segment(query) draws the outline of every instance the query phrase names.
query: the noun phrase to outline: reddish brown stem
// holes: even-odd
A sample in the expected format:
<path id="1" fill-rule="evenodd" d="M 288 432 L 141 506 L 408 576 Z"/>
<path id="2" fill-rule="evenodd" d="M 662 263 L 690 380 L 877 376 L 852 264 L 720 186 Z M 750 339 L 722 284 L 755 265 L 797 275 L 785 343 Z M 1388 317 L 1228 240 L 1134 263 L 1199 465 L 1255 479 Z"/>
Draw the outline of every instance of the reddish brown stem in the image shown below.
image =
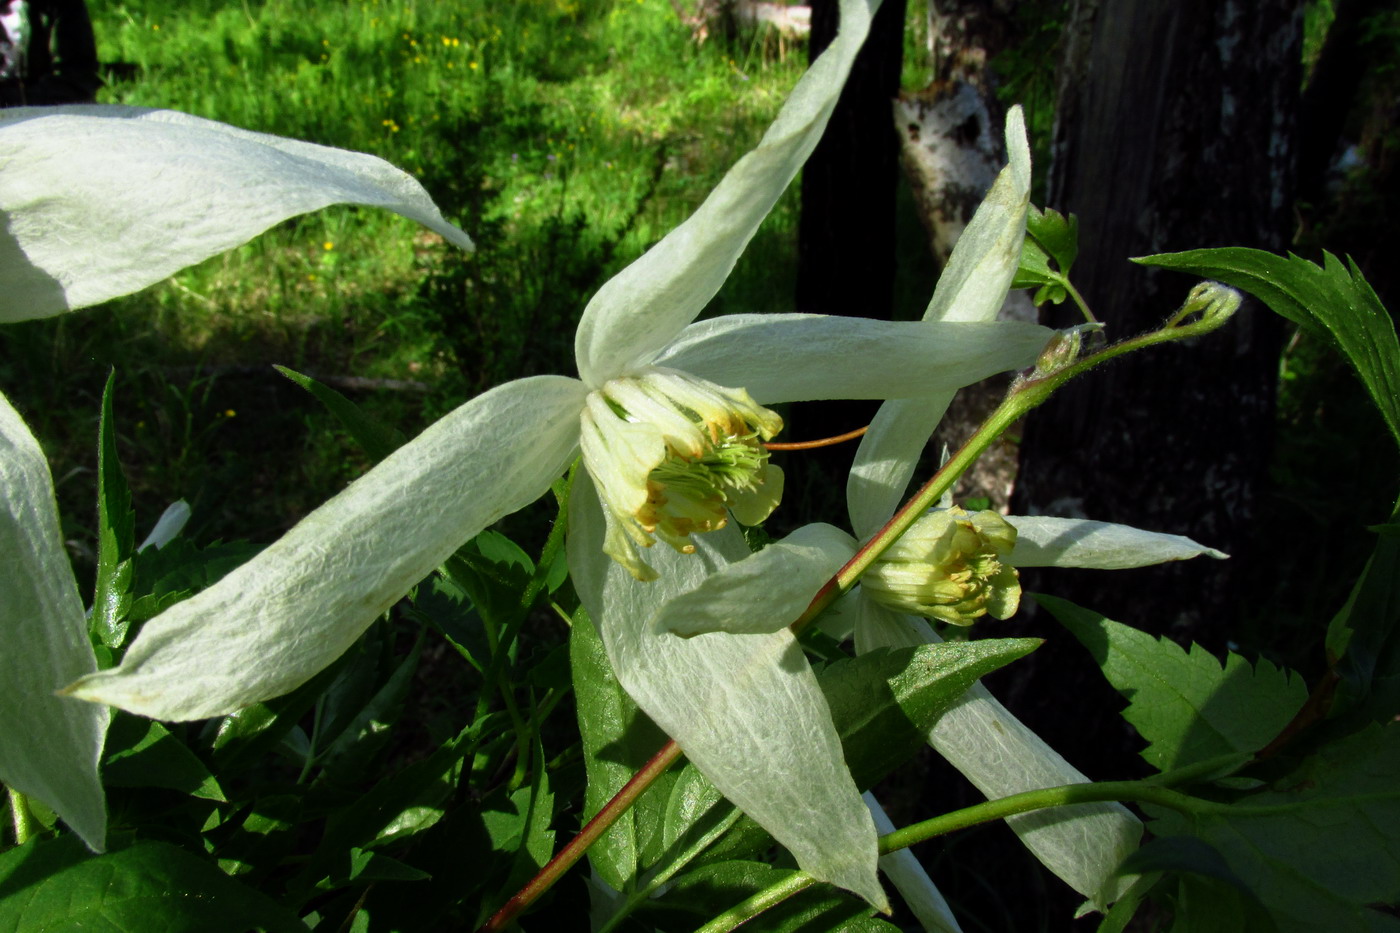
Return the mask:
<path id="1" fill-rule="evenodd" d="M 831 446 L 861 437 L 867 432 L 869 425 L 849 432 L 832 437 L 817 440 L 800 442 L 767 443 L 763 445 L 768 451 L 791 451 L 815 449 L 822 447 Z"/>
<path id="2" fill-rule="evenodd" d="M 523 887 L 484 924 L 477 933 L 494 933 L 505 929 L 514 919 L 547 890 L 570 868 L 581 859 L 588 849 L 635 801 L 668 767 L 681 757 L 680 747 L 673 740 L 667 742 L 618 792 L 572 840 L 567 844 Z"/>

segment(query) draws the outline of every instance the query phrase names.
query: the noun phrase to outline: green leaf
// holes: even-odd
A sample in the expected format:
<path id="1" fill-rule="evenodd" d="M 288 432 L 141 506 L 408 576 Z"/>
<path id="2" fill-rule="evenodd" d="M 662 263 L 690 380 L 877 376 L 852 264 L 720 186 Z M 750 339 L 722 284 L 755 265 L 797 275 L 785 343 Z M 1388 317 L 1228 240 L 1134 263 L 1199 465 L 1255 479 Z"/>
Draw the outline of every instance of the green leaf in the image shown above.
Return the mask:
<path id="1" fill-rule="evenodd" d="M 327 879 L 321 886 L 327 890 L 358 883 L 388 881 L 392 882 L 429 880 L 431 875 L 381 853 L 352 848 L 345 873 Z"/>
<path id="2" fill-rule="evenodd" d="M 1400 707 L 1400 534 L 1400 509 L 1396 510 L 1390 524 L 1382 526 L 1375 548 L 1346 603 L 1330 623 L 1327 638 L 1328 653 L 1337 659 L 1334 669 L 1340 678 L 1334 709 L 1335 714 L 1348 713 L 1336 725 L 1349 729 L 1358 717 L 1373 721 L 1388 721 Z"/>
<path id="3" fill-rule="evenodd" d="M 230 875 L 250 875 L 249 881 L 261 878 L 279 867 L 292 852 L 303 811 L 301 797 L 289 794 L 268 794 L 257 799 L 243 818 L 226 820 L 217 829 L 206 833 L 206 844 L 213 846 L 220 869 Z"/>
<path id="4" fill-rule="evenodd" d="M 103 393 L 99 431 L 98 466 L 98 541 L 97 570 L 91 626 L 103 644 L 112 649 L 120 647 L 126 639 L 129 623 L 126 616 L 132 600 L 132 559 L 135 553 L 134 519 L 129 488 L 117 455 L 113 409 L 114 369 L 109 375 Z"/>
<path id="5" fill-rule="evenodd" d="M 1193 644 L 1189 653 L 1167 638 L 1159 639 L 1061 599 L 1037 594 L 1034 598 L 1086 646 L 1111 684 L 1130 701 L 1123 715 L 1150 745 L 1141 753 L 1146 760 L 1161 771 L 1184 767 L 1234 752 L 1251 753 L 1263 748 L 1289 723 L 1307 698 L 1303 681 L 1261 659 L 1254 669 L 1240 656 L 1230 653 L 1223 667 L 1209 652 Z"/>
<path id="6" fill-rule="evenodd" d="M 1027 235 L 1035 240 L 1055 262 L 1062 278 L 1067 278 L 1078 253 L 1078 216 L 1071 214 L 1066 216 L 1049 207 L 1042 211 L 1031 205 L 1027 215 Z"/>
<path id="7" fill-rule="evenodd" d="M 199 758 L 181 741 L 159 722 L 119 712 L 114 717 L 107 739 L 102 774 L 105 785 L 115 787 L 159 787 L 173 789 L 192 796 L 215 801 L 227 800 L 218 782 Z"/>
<path id="8" fill-rule="evenodd" d="M 1121 869 L 1122 874 L 1141 874 L 1171 872 L 1180 876 L 1173 930 L 1196 933 L 1277 933 L 1277 927 L 1249 887 L 1232 871 L 1219 851 L 1202 839 L 1192 836 L 1155 838 L 1128 856 Z"/>
<path id="9" fill-rule="evenodd" d="M 1041 245 L 1029 237 L 1023 240 L 1020 264 L 1011 284 L 1012 289 L 1026 288 L 1038 286 L 1047 287 L 1060 282 L 1060 277 L 1049 265 L 1049 256 Z"/>
<path id="10" fill-rule="evenodd" d="M 1286 258 L 1247 248 L 1220 248 L 1148 256 L 1132 260 L 1145 265 L 1167 268 L 1215 279 L 1253 294 L 1277 313 L 1307 329 L 1331 339 L 1355 369 L 1396 439 L 1400 442 L 1400 342 L 1397 338 L 1394 322 L 1356 266 L 1350 259 L 1345 267 L 1333 254 L 1325 253 L 1323 267 L 1291 254 Z"/>
<path id="11" fill-rule="evenodd" d="M 359 407 L 339 392 L 322 384 L 314 379 L 284 366 L 273 365 L 277 371 L 312 394 L 342 425 L 375 463 L 382 460 L 407 441 L 398 430 L 385 425 L 364 412 Z"/>
<path id="12" fill-rule="evenodd" d="M 1149 828 L 1158 836 L 1196 835 L 1222 854 L 1230 870 L 1266 906 L 1281 933 L 1373 933 L 1400 930 L 1400 922 L 1368 906 L 1400 902 L 1400 781 L 1400 724 L 1373 726 L 1324 747 L 1266 790 L 1244 796 L 1231 805 L 1205 804 L 1193 813 L 1164 812 Z"/>
<path id="13" fill-rule="evenodd" d="M 576 704 L 587 776 L 583 820 L 591 819 L 667 741 L 667 737 L 645 716 L 622 688 L 615 677 L 601 641 L 586 611 L 581 606 L 574 615 L 570 638 L 570 652 Z M 599 877 L 616 891 L 627 892 L 634 888 L 639 864 L 646 865 L 644 850 L 657 850 L 673 839 L 672 833 L 657 830 L 667 825 L 667 808 L 676 774 L 674 770 L 662 775 L 589 849 L 589 859 Z"/>
<path id="14" fill-rule="evenodd" d="M 128 620 L 134 623 L 148 620 L 173 605 L 210 586 L 257 554 L 263 547 L 242 541 L 226 542 L 217 541 L 200 547 L 184 537 L 177 537 L 160 548 L 148 548 L 133 557 L 133 600 L 127 614 Z"/>
<path id="15" fill-rule="evenodd" d="M 347 660 L 348 652 L 292 693 L 246 707 L 224 718 L 219 724 L 212 747 L 215 772 L 226 777 L 252 765 L 279 745 L 334 681 Z"/>
<path id="16" fill-rule="evenodd" d="M 4 933 L 80 930 L 96 933 L 244 933 L 255 926 L 276 933 L 305 933 L 306 928 L 295 915 L 254 889 L 229 878 L 212 863 L 169 844 L 147 841 L 107 855 L 89 857 L 75 838 L 69 837 L 51 841 L 39 839 L 0 855 L 0 930 Z"/>

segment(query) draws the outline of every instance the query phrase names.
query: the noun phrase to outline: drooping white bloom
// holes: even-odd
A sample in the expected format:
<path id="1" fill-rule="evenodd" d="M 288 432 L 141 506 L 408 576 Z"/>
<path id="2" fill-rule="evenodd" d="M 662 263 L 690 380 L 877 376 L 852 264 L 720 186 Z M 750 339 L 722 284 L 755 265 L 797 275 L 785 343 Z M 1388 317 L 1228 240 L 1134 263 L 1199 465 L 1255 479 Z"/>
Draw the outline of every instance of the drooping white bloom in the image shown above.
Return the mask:
<path id="1" fill-rule="evenodd" d="M 771 559 L 782 562 L 782 575 L 811 599 L 818 587 L 891 517 L 903 499 L 919 457 L 953 396 L 952 392 L 887 401 L 878 412 L 857 453 L 846 490 L 853 537 L 829 526 L 812 526 L 795 534 L 816 545 L 806 549 L 791 548 Z M 1007 142 L 1010 161 L 956 246 L 924 319 L 932 321 L 990 321 L 1000 309 L 1019 261 L 1030 183 L 1029 151 L 1019 109 L 1008 115 Z M 941 717 L 929 734 L 930 743 L 991 800 L 1030 790 L 1089 780 L 1010 713 L 979 683 Z M 1141 837 L 1141 823 L 1119 804 L 1092 804 L 1015 816 L 1006 821 L 1043 864 L 1101 908 L 1116 897 L 1124 883 L 1112 874 Z M 1121 569 L 1220 553 L 1186 538 L 1098 522 L 1059 518 L 1008 516 L 1005 522 L 1015 529 L 1014 546 L 990 548 L 1008 568 L 1042 566 Z M 833 605 L 831 630 L 854 633 L 857 654 L 883 647 L 911 647 L 941 640 L 924 619 L 906 614 L 911 597 L 882 601 L 873 588 L 861 586 Z M 705 584 L 710 593 L 725 592 L 731 613 L 698 615 L 693 602 L 675 601 L 655 624 L 664 629 L 690 634 L 724 631 L 764 632 L 786 621 L 742 607 L 763 603 L 763 581 L 725 567 Z M 923 881 L 911 879 L 907 863 L 895 880 L 900 887 L 911 883 L 918 898 Z M 805 608 L 802 592 L 789 603 Z"/>
<path id="2" fill-rule="evenodd" d="M 468 402 L 433 425 L 216 585 L 147 622 L 117 668 L 82 678 L 67 693 L 167 720 L 213 717 L 289 691 L 331 663 L 385 610 L 479 530 L 540 496 L 582 447 L 586 469 L 574 486 L 569 548 L 571 571 L 623 685 L 721 790 L 795 853 L 805 870 L 883 904 L 875 873 L 875 830 L 845 768 L 824 701 L 790 633 L 740 639 L 726 633 L 687 642 L 648 625 L 643 611 L 692 586 L 742 546 L 720 507 L 756 515 L 776 480 L 751 443 L 777 427 L 762 405 L 784 400 L 901 397 L 940 393 L 1033 360 L 1050 334 L 1030 324 L 894 323 L 803 315 L 741 315 L 692 324 L 728 275 L 740 253 L 820 137 L 878 0 L 842 0 L 842 33 L 799 82 L 758 147 L 739 160 L 693 216 L 602 288 L 585 309 L 575 338 L 579 379 L 547 375 L 510 382 Z"/>
<path id="3" fill-rule="evenodd" d="M 4 110 L 0 122 L 0 323 L 47 317 L 138 290 L 185 266 L 241 244 L 282 219 L 338 202 L 380 206 L 418 220 L 464 248 L 471 245 L 465 234 L 445 221 L 418 182 L 377 158 L 247 131 L 174 112 L 115 106 L 66 106 Z M 104 846 L 106 817 L 97 769 L 110 712 L 104 707 L 55 696 L 54 691 L 97 667 L 78 592 L 59 532 L 51 477 L 38 443 L 8 401 L 0 394 L 0 639 L 0 781 L 47 804 L 96 851 Z M 157 546 L 178 530 L 179 514 L 169 514 L 170 520 L 152 534 Z"/>

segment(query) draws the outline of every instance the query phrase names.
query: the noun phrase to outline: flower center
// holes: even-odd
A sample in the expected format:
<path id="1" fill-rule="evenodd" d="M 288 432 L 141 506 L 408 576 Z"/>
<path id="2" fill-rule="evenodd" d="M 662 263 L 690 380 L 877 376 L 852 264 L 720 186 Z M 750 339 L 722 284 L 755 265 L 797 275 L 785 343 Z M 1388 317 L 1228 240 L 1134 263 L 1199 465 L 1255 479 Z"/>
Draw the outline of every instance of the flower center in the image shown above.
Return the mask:
<path id="1" fill-rule="evenodd" d="M 986 510 L 971 514 L 960 508 L 933 510 L 916 522 L 897 543 L 887 550 L 861 579 L 863 589 L 875 599 L 891 608 L 966 627 L 985 614 L 997 619 L 1008 619 L 1017 609 L 1021 592 L 1017 570 L 1002 560 L 1015 546 L 1016 530 L 994 511 Z"/>
<path id="2" fill-rule="evenodd" d="M 611 380 L 589 396 L 582 421 L 582 453 L 610 516 L 605 551 L 642 580 L 656 575 L 639 557 L 635 547 L 650 547 L 658 538 L 684 554 L 695 551 L 688 536 L 725 527 L 730 511 L 744 524 L 760 523 L 778 503 L 782 488 L 782 472 L 768 464 L 768 453 L 762 443 L 782 429 L 781 418 L 754 402 L 745 390 L 726 388 L 679 371 L 655 368 L 639 374 Z"/>

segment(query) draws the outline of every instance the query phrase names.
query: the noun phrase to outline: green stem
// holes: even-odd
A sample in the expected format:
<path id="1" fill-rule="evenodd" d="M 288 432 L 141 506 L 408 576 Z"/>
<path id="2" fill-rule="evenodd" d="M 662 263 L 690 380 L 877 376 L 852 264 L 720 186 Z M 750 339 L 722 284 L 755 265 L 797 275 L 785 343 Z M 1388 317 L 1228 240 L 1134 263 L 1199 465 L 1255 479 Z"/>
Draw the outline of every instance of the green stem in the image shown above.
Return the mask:
<path id="1" fill-rule="evenodd" d="M 801 617 L 790 626 L 795 633 L 801 633 L 819 614 L 855 585 L 861 575 L 951 488 L 958 478 L 1014 423 L 1040 405 L 1069 380 L 1112 359 L 1152 345 L 1199 336 L 1218 328 L 1228 319 L 1239 304 L 1239 295 L 1230 289 L 1230 298 L 1202 288 L 1224 288 L 1208 283 L 1193 290 L 1186 304 L 1159 330 L 1143 334 L 1102 349 L 1082 359 L 1077 358 L 1079 335 L 1074 331 L 1059 333 L 1042 355 L 1034 371 L 1014 382 L 1006 397 L 955 454 L 933 475 L 818 593 Z M 1198 312 L 1200 317 L 1188 323 L 1182 323 Z"/>
<path id="2" fill-rule="evenodd" d="M 37 823 L 28 805 L 27 798 L 24 794 L 7 785 L 6 789 L 12 816 L 13 829 L 17 845 L 23 845 L 32 837 L 37 828 Z"/>
<path id="3" fill-rule="evenodd" d="M 1089 803 L 1130 801 L 1154 804 L 1189 814 L 1235 810 L 1227 805 L 1206 801 L 1145 781 L 1122 781 L 1067 785 L 1025 792 L 985 802 L 911 825 L 879 838 L 879 853 L 883 855 L 935 837 L 983 823 L 999 820 L 1022 813 L 1053 807 Z"/>
<path id="4" fill-rule="evenodd" d="M 1062 277 L 1060 283 L 1062 285 L 1078 307 L 1085 318 L 1087 323 L 1098 323 L 1098 320 L 1089 308 L 1081 294 L 1070 281 L 1067 277 Z"/>
<path id="5" fill-rule="evenodd" d="M 703 926 L 697 929 L 695 933 L 727 933 L 761 913 L 817 883 L 813 877 L 801 871 L 796 871 L 790 876 L 759 892 L 737 905 L 728 909 Z"/>

